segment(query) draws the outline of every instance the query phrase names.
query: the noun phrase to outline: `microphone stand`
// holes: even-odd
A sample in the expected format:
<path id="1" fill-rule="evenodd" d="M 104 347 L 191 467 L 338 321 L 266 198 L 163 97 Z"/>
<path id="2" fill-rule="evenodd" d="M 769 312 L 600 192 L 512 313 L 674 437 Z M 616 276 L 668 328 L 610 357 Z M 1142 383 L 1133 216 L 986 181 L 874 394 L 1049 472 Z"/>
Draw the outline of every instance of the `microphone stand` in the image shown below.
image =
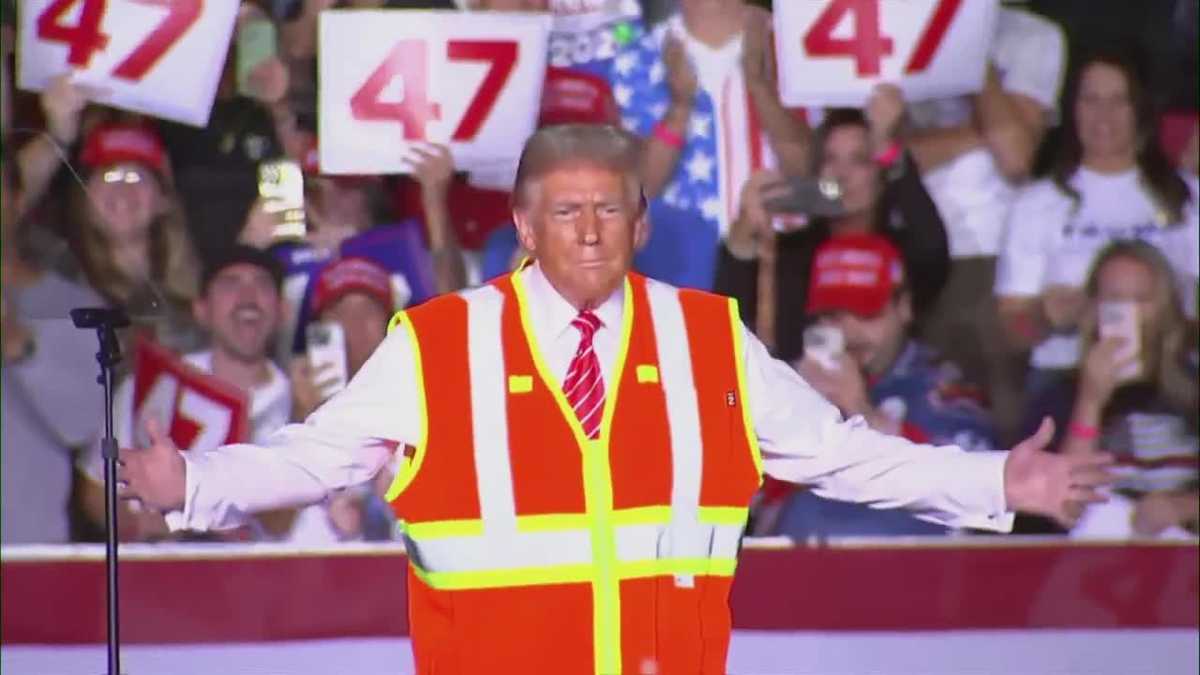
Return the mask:
<path id="1" fill-rule="evenodd" d="M 122 360 L 116 329 L 130 326 L 129 318 L 120 308 L 75 308 L 69 313 L 76 328 L 96 330 L 100 348 L 96 355 L 100 370 L 97 382 L 103 387 L 105 408 L 105 433 L 101 443 L 104 466 L 106 551 L 107 675 L 120 675 L 119 606 L 118 600 L 117 485 L 116 471 L 119 445 L 113 435 L 113 369 Z"/>

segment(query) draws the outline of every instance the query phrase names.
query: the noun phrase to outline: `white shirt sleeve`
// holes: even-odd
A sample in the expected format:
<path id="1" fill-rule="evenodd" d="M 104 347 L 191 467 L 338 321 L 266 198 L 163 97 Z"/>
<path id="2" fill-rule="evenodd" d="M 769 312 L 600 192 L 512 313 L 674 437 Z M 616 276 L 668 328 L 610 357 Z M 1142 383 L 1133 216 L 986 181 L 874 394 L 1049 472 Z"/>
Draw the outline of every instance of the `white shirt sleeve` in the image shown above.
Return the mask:
<path id="1" fill-rule="evenodd" d="M 1069 201 L 1068 196 L 1055 194 L 1058 189 L 1044 181 L 1039 181 L 1020 190 L 1009 213 L 1003 242 L 997 262 L 995 292 L 999 297 L 1025 297 L 1039 295 L 1044 290 L 1055 237 L 1060 235 L 1070 208 L 1070 203 L 1064 210 L 1056 198 Z"/>
<path id="2" fill-rule="evenodd" d="M 239 525 L 247 513 L 316 503 L 333 491 L 368 481 L 390 460 L 397 445 L 416 444 L 421 430 L 413 351 L 405 330 L 393 331 L 343 390 L 311 415 L 303 424 L 289 424 L 273 434 L 265 445 L 239 444 L 204 453 L 184 455 L 187 469 L 184 510 L 166 514 L 171 529 L 220 529 Z"/>
<path id="3" fill-rule="evenodd" d="M 761 343 L 743 327 L 748 394 L 755 431 L 760 443 L 765 472 L 780 480 L 812 486 L 816 494 L 832 499 L 866 504 L 874 508 L 906 508 L 920 519 L 952 527 L 1009 531 L 1015 516 L 1006 511 L 1003 470 L 1007 452 L 969 452 L 953 446 L 918 445 L 900 437 L 884 435 L 869 428 L 860 417 L 844 421 L 836 408 L 808 385 L 791 367 L 770 357 Z"/>

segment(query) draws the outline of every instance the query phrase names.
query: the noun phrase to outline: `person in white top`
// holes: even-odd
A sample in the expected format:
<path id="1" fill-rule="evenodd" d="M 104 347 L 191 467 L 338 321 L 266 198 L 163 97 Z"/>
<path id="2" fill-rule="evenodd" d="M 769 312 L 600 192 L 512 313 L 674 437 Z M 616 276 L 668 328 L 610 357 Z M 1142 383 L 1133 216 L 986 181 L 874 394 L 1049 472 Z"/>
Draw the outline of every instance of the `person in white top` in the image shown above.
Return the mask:
<path id="1" fill-rule="evenodd" d="M 1033 348 L 1031 363 L 1036 371 L 1052 371 L 1073 368 L 1079 360 L 1077 325 L 1086 305 L 1085 282 L 1098 252 L 1115 240 L 1143 240 L 1162 250 L 1178 277 L 1185 299 L 1195 290 L 1195 272 L 1200 225 L 1194 177 L 1190 182 L 1176 171 L 1160 149 L 1146 92 L 1129 62 L 1117 56 L 1098 54 L 1084 61 L 1070 88 L 1062 142 L 1051 176 L 1023 188 L 1014 205 L 998 265 L 995 292 L 999 298 L 1002 321 L 1013 345 Z M 1043 378 L 1037 375 L 1030 384 L 1034 390 Z M 1184 306 L 1195 308 L 1190 298 Z"/>
<path id="2" fill-rule="evenodd" d="M 810 484 L 823 496 L 886 507 L 907 507 L 925 519 L 952 526 L 1008 530 L 1016 510 L 1028 510 L 1070 522 L 1097 496 L 1096 487 L 1109 481 L 1108 457 L 1063 457 L 1043 451 L 1053 431 L 1051 422 L 1011 452 L 967 452 L 952 446 L 919 445 L 871 430 L 860 417 L 847 420 L 786 364 L 770 358 L 762 344 L 743 326 L 741 338 L 751 424 L 762 448 L 764 471 L 782 480 Z M 239 444 L 198 456 L 182 455 L 156 427 L 151 429 L 152 447 L 123 452 L 118 485 L 122 498 L 137 498 L 170 514 L 173 525 L 198 529 L 234 526 L 248 513 L 323 499 L 332 490 L 369 480 L 390 462 L 397 447 L 419 443 L 422 421 L 413 346 L 406 330 L 392 331 L 347 387 L 300 424 L 288 425 L 263 445 Z M 528 290 L 531 334 L 553 375 L 564 376 L 580 340 L 568 327 L 581 310 L 590 309 L 603 321 L 592 343 L 604 377 L 611 380 L 619 342 L 617 319 L 630 309 L 623 288 L 637 241 L 645 235 L 647 226 L 636 165 L 637 139 L 611 126 L 564 125 L 538 130 L 530 140 L 521 162 L 541 167 L 518 173 L 514 216 L 523 243 L 538 259 L 520 273 Z M 463 294 L 487 293 L 493 289 L 473 289 Z"/>
<path id="3" fill-rule="evenodd" d="M 292 409 L 291 387 L 287 375 L 268 358 L 271 339 L 279 326 L 283 307 L 279 289 L 282 269 L 269 253 L 244 246 L 236 246 L 219 254 L 205 271 L 201 295 L 193 304 L 193 315 L 210 336 L 210 349 L 183 355 L 183 361 L 249 393 L 250 442 L 263 443 L 290 421 Z M 307 543 L 335 541 L 344 537 L 321 505 L 302 509 L 300 522 L 320 522 L 325 524 L 314 536 L 312 525 L 298 532 L 290 512 L 273 513 L 247 523 L 256 537 L 301 540 Z M 102 488 L 103 462 L 97 443 L 82 459 L 82 469 L 86 478 L 84 503 L 90 518 L 102 525 L 104 517 Z M 133 377 L 129 377 L 117 389 L 114 405 L 115 435 L 121 444 L 130 448 L 136 441 Z M 138 540 L 156 539 L 168 534 L 167 525 L 159 513 L 133 508 L 120 514 L 125 536 Z M 196 452 L 213 448 L 193 447 Z"/>
<path id="4" fill-rule="evenodd" d="M 1020 411 L 1020 383 L 1010 375 L 1015 371 L 998 325 L 992 292 L 996 261 L 1015 191 L 1029 175 L 1046 129 L 1055 121 L 1066 52 L 1063 34 L 1055 23 L 1025 11 L 1003 6 L 999 12 L 985 84 L 980 94 L 912 104 L 909 108 L 910 133 L 905 144 L 917 162 L 926 187 L 940 213 L 947 232 L 951 262 L 949 278 L 934 309 L 923 318 L 922 337 L 951 360 L 961 365 L 970 379 L 986 385 L 1001 428 L 1015 427 Z"/>

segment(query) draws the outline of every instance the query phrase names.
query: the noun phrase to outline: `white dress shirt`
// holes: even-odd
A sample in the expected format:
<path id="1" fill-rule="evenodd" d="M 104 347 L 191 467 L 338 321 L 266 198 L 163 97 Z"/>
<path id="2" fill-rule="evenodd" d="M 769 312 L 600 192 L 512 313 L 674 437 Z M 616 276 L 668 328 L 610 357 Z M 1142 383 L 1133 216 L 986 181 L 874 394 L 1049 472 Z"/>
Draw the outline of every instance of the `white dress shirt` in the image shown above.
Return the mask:
<path id="1" fill-rule="evenodd" d="M 884 508 L 906 507 L 918 517 L 947 526 L 1010 530 L 1013 516 L 1006 509 L 1002 476 L 1006 452 L 966 452 L 956 447 L 919 445 L 871 430 L 859 417 L 844 421 L 836 408 L 810 387 L 789 366 L 770 357 L 761 343 L 743 327 L 744 360 L 751 417 L 762 450 L 765 472 L 781 480 L 810 485 L 821 496 Z M 245 513 L 321 500 L 332 490 L 368 481 L 390 461 L 391 450 L 380 438 L 415 444 L 420 428 L 412 346 L 405 331 L 392 331 L 347 387 L 300 424 L 285 426 L 264 445 L 235 445 L 194 457 L 185 455 L 187 470 L 185 507 L 172 526 L 205 529 L 237 525 Z M 553 372 L 562 380 L 578 345 L 579 333 L 569 325 L 578 312 L 560 296 L 535 264 L 521 272 L 527 285 L 534 338 Z M 603 323 L 594 336 L 594 348 L 609 386 L 616 356 L 625 297 L 622 289 L 593 310 Z M 425 376 L 437 377 L 436 368 Z"/>

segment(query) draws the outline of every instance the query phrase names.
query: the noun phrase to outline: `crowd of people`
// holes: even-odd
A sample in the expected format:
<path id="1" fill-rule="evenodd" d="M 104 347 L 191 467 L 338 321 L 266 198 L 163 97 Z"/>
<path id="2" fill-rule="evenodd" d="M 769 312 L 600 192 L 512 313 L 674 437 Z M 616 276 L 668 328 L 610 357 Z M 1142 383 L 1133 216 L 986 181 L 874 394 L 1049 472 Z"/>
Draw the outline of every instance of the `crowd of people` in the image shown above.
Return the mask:
<path id="1" fill-rule="evenodd" d="M 1001 6 L 981 92 L 938 100 L 907 101 L 899 86 L 878 85 L 862 109 L 785 106 L 779 92 L 770 10 L 745 0 L 679 0 L 667 16 L 619 17 L 610 53 L 549 60 L 538 124 L 615 124 L 640 137 L 640 168 L 650 231 L 635 263 L 647 277 L 735 297 L 747 327 L 846 416 L 860 416 L 878 432 L 972 451 L 1007 447 L 1050 415 L 1057 423 L 1056 452 L 1117 454 L 1121 474 L 1109 503 L 1092 509 L 1070 534 L 1099 537 L 1195 537 L 1200 519 L 1200 392 L 1196 313 L 1200 253 L 1199 118 L 1194 109 L 1164 117 L 1131 49 L 1076 52 L 1059 24 L 1022 8 Z M 453 3 L 370 0 L 243 1 L 236 30 L 269 20 L 279 33 L 278 54 L 260 63 L 239 88 L 231 49 L 207 127 L 197 128 L 88 103 L 93 92 L 64 74 L 39 93 L 4 89 L 2 494 L 4 544 L 94 540 L 104 523 L 101 394 L 93 380 L 95 338 L 63 318 L 71 307 L 106 304 L 126 308 L 135 324 L 121 336 L 127 356 L 115 398 L 116 436 L 122 447 L 135 447 L 142 423 L 130 355 L 147 339 L 246 396 L 249 440 L 260 440 L 315 411 L 383 340 L 394 311 L 504 275 L 524 260 L 503 183 L 461 171 L 447 146 L 415 144 L 404 175 L 323 175 L 317 159 L 317 16 L 336 7 L 421 7 L 463 11 L 550 11 L 551 0 L 463 0 Z M 948 533 L 903 513 L 828 501 L 799 486 L 766 481 L 755 502 L 751 533 L 799 537 Z M 219 539 L 320 543 L 393 537 L 384 477 L 295 512 L 267 512 Z M 304 173 L 303 237 L 278 238 L 285 215 L 258 192 L 260 165 L 280 159 L 292 160 Z M 123 504 L 121 538 L 142 541 L 180 539 L 161 515 Z M 313 326 L 338 326 L 344 374 L 314 361 Z M 1017 531 L 1064 533 L 1060 523 L 1029 519 Z M 6 25 L 3 60 L 11 73 L 16 41 Z"/>

